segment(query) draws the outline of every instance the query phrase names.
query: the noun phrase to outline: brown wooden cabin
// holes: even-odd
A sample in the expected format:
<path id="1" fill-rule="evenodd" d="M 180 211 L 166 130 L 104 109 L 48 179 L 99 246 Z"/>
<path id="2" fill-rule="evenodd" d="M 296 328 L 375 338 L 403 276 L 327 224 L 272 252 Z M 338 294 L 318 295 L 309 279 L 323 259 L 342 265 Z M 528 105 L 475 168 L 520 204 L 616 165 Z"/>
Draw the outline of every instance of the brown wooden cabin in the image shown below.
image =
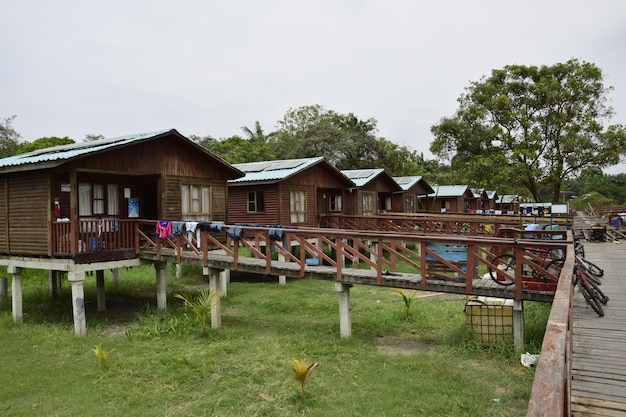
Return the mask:
<path id="1" fill-rule="evenodd" d="M 346 194 L 346 207 L 345 214 L 352 215 L 372 215 L 385 212 L 396 211 L 393 205 L 393 194 L 402 191 L 400 185 L 388 174 L 382 169 L 359 169 L 357 170 L 341 170 L 343 174 L 354 182 L 355 187 L 350 189 Z"/>
<path id="2" fill-rule="evenodd" d="M 499 198 L 496 201 L 496 209 L 501 210 L 503 214 L 514 214 L 519 213 L 520 207 L 520 203 L 526 201 L 525 197 L 515 194 L 505 194 L 497 197 Z"/>
<path id="3" fill-rule="evenodd" d="M 483 213 L 489 210 L 488 206 L 488 202 L 489 198 L 487 192 L 483 189 L 471 189 L 473 196 L 469 203 L 469 211 L 475 213 Z"/>
<path id="4" fill-rule="evenodd" d="M 318 227 L 321 217 L 329 213 L 344 214 L 345 189 L 355 186 L 353 182 L 322 157 L 242 163 L 233 165 L 239 170 L 245 173 L 245 177 L 229 180 L 228 205 L 230 221 L 249 224 Z"/>
<path id="5" fill-rule="evenodd" d="M 140 219 L 227 221 L 227 180 L 241 177 L 243 173 L 173 129 L 110 139 L 85 142 L 39 150 L 6 158 L 0 160 L 0 212 L 3 220 L 0 224 L 0 257 L 11 257 L 15 256 L 72 258 L 76 263 L 134 258 L 134 221 Z"/>
<path id="6" fill-rule="evenodd" d="M 394 181 L 402 188 L 402 191 L 394 193 L 392 204 L 394 211 L 405 213 L 415 213 L 427 210 L 423 205 L 424 200 L 420 196 L 422 197 L 434 192 L 433 188 L 424 180 L 422 176 L 404 176 L 402 177 L 393 177 Z"/>
<path id="7" fill-rule="evenodd" d="M 434 192 L 427 196 L 425 205 L 429 211 L 434 212 L 459 213 L 466 213 L 470 208 L 470 203 L 475 198 L 469 186 L 465 185 L 433 185 Z"/>

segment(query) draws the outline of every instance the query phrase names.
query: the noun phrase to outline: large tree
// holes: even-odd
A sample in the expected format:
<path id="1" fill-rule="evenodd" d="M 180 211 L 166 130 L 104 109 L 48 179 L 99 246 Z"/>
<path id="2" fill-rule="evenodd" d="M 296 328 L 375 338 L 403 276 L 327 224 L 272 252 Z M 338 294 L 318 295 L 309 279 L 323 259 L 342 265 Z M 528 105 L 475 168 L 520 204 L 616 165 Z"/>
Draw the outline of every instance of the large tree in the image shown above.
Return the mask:
<path id="1" fill-rule="evenodd" d="M 430 149 L 436 155 L 451 162 L 451 167 L 477 184 L 496 189 L 500 183 L 526 188 L 535 201 L 541 201 L 539 190 L 542 185 L 552 188 L 552 201 L 558 201 L 562 182 L 588 168 L 600 168 L 616 164 L 626 152 L 626 133 L 622 124 L 610 124 L 614 111 L 607 103 L 607 96 L 613 87 L 604 87 L 602 71 L 593 64 L 574 59 L 552 66 L 532 66 L 512 65 L 492 71 L 491 75 L 471 84 L 458 100 L 459 108 L 453 116 L 444 118 L 430 129 L 435 137 Z"/>
<path id="2" fill-rule="evenodd" d="M 16 117 L 15 115 L 13 116 L 0 119 L 0 158 L 3 158 L 15 155 L 17 151 L 19 144 L 20 134 L 16 132 L 12 126 L 12 122 Z"/>
<path id="3" fill-rule="evenodd" d="M 62 138 L 60 137 L 43 137 L 36 140 L 32 142 L 23 142 L 19 144 L 17 152 L 20 154 L 34 151 L 36 150 L 75 143 L 74 140 L 66 136 Z"/>

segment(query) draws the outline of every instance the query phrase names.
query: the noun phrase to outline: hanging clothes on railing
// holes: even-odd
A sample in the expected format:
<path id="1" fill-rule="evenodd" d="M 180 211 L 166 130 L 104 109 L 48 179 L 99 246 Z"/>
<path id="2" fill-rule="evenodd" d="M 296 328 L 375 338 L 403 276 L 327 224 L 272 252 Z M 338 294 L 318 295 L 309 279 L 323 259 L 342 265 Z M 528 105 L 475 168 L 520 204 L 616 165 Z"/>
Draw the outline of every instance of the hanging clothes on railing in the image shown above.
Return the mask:
<path id="1" fill-rule="evenodd" d="M 229 231 L 228 232 L 230 237 L 235 239 L 239 239 L 243 238 L 243 230 L 242 226 L 238 226 L 234 225 L 229 227 Z"/>
<path id="2" fill-rule="evenodd" d="M 171 222 L 172 228 L 172 234 L 175 236 L 179 236 L 183 234 L 184 226 L 185 226 L 185 222 L 181 221 L 173 221 Z"/>
<path id="3" fill-rule="evenodd" d="M 199 246 L 200 238 L 200 230 L 198 227 L 198 222 L 196 221 L 186 221 L 185 223 L 185 227 L 187 235 L 187 238 L 191 243 L 193 239 L 193 234 L 196 233 L 196 239 L 198 243 L 198 247 Z"/>
<path id="4" fill-rule="evenodd" d="M 161 220 L 157 222 L 156 227 L 156 236 L 160 239 L 165 239 L 172 235 L 172 229 L 171 222 L 163 220 Z"/>

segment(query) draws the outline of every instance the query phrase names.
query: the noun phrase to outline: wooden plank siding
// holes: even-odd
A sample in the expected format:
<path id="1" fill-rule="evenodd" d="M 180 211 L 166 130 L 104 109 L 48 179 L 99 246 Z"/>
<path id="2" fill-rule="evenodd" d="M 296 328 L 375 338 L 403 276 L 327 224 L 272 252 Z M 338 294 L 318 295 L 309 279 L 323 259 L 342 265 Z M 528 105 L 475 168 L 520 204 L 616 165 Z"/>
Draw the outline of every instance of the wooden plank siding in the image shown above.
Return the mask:
<path id="1" fill-rule="evenodd" d="M 8 174 L 7 179 L 7 192 L 2 195 L 0 203 L 4 209 L 7 217 L 6 227 L 3 234 L 4 246 L 9 242 L 8 249 L 11 253 L 23 255 L 36 255 L 47 254 L 49 241 L 48 224 L 50 213 L 51 202 L 48 176 L 41 172 L 27 173 Z"/>
<path id="2" fill-rule="evenodd" d="M 242 223 L 259 224 L 280 224 L 280 212 L 278 206 L 278 187 L 274 184 L 264 185 L 248 185 L 233 187 L 229 187 L 228 198 L 228 208 L 229 220 Z M 248 212 L 247 207 L 248 199 L 248 192 L 262 192 L 264 196 L 264 210 L 256 212 Z"/>

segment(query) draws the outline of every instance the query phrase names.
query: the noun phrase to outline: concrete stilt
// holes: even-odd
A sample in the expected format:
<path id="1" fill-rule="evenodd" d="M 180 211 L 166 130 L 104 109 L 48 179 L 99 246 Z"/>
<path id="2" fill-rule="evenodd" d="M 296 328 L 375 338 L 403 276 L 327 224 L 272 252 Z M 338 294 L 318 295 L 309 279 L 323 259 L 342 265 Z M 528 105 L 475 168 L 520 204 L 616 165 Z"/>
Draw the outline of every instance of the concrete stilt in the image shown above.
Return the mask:
<path id="1" fill-rule="evenodd" d="M 176 263 L 175 266 L 175 276 L 178 280 L 179 279 L 182 277 L 182 264 L 178 263 Z"/>
<path id="2" fill-rule="evenodd" d="M 523 300 L 514 300 L 513 309 L 513 322 L 514 344 L 515 350 L 519 351 L 523 350 L 524 344 L 524 315 Z"/>
<path id="3" fill-rule="evenodd" d="M 0 304 L 2 304 L 6 302 L 8 298 L 8 281 L 7 277 L 0 277 Z"/>
<path id="4" fill-rule="evenodd" d="M 48 270 L 49 280 L 49 295 L 54 298 L 58 296 L 59 294 L 58 280 L 57 278 L 60 272 L 58 271 L 50 270 L 49 272 Z"/>
<path id="5" fill-rule="evenodd" d="M 118 268 L 114 268 L 111 270 L 112 276 L 112 284 L 114 288 L 117 288 L 119 284 L 119 270 Z"/>
<path id="6" fill-rule="evenodd" d="M 226 298 L 227 294 L 228 285 L 230 282 L 230 269 L 226 269 L 219 272 L 220 288 L 222 292 L 222 296 Z"/>
<path id="7" fill-rule="evenodd" d="M 22 290 L 21 277 L 21 268 L 13 266 L 7 266 L 7 273 L 12 276 L 12 306 L 13 318 L 14 322 L 23 322 Z"/>
<path id="8" fill-rule="evenodd" d="M 167 262 L 155 262 L 156 276 L 156 286 L 157 308 L 160 310 L 165 310 L 167 305 Z"/>
<path id="9" fill-rule="evenodd" d="M 75 335 L 80 336 L 86 336 L 86 317 L 84 295 L 84 288 L 83 284 L 85 279 L 85 271 L 79 272 L 68 272 L 68 279 L 71 283 L 72 303 L 73 309 L 74 327 Z"/>
<path id="10" fill-rule="evenodd" d="M 104 270 L 97 270 L 96 273 L 97 295 L 97 307 L 98 311 L 105 311 L 106 309 L 105 283 L 104 278 Z"/>
<path id="11" fill-rule="evenodd" d="M 279 284 L 282 285 L 286 285 L 287 281 L 286 276 L 284 275 L 279 275 Z M 278 261 L 280 262 L 284 262 L 285 260 L 285 256 L 280 253 L 278 255 Z"/>
<path id="12" fill-rule="evenodd" d="M 221 297 L 215 297 L 212 303 L 211 308 L 211 327 L 215 329 L 221 327 Z M 220 284 L 220 276 L 221 270 L 212 269 L 205 267 L 203 269 L 203 275 L 208 276 L 209 288 L 214 291 L 221 291 Z"/>
<path id="13" fill-rule="evenodd" d="M 340 329 L 340 334 L 342 338 L 351 338 L 351 323 L 350 292 L 351 284 L 346 284 L 335 282 L 335 290 L 338 294 L 339 298 Z"/>

